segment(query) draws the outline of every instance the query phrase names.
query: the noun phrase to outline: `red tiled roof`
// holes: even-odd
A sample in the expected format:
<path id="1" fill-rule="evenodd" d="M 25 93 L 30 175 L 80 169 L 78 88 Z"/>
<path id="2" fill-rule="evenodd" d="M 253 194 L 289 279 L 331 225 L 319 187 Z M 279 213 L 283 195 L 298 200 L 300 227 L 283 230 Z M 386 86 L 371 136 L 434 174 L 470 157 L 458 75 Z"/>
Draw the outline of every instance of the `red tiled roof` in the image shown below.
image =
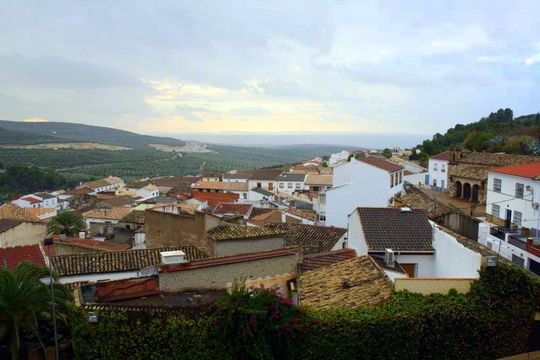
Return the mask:
<path id="1" fill-rule="evenodd" d="M 161 270 L 164 272 L 172 272 L 196 269 L 242 262 L 253 261 L 269 258 L 289 255 L 292 254 L 300 254 L 301 249 L 297 247 L 293 248 L 286 248 L 266 251 L 253 253 L 244 254 L 211 258 L 193 261 L 188 263 L 169 265 L 162 265 Z"/>
<path id="2" fill-rule="evenodd" d="M 208 189 L 212 190 L 231 191 L 248 191 L 248 184 L 240 182 L 230 182 L 208 181 L 200 181 L 192 185 L 192 189 Z"/>
<path id="3" fill-rule="evenodd" d="M 222 202 L 231 202 L 235 201 L 239 199 L 239 195 L 234 193 L 222 193 L 200 192 L 193 192 L 192 197 L 200 201 L 207 201 L 209 206 L 215 207 Z"/>
<path id="4" fill-rule="evenodd" d="M 92 239 L 83 239 L 75 237 L 67 237 L 65 241 L 60 241 L 58 236 L 55 236 L 53 239 L 55 243 L 65 244 L 89 249 L 94 249 L 98 251 L 117 251 L 128 250 L 132 247 L 128 244 L 117 243 L 101 241 Z"/>
<path id="5" fill-rule="evenodd" d="M 226 214 L 234 214 L 245 215 L 249 214 L 251 209 L 252 209 L 252 205 L 250 204 L 223 203 L 222 203 L 219 203 L 215 208 L 213 212 L 213 214 L 217 214 L 221 215 Z"/>
<path id="6" fill-rule="evenodd" d="M 300 269 L 302 273 L 308 271 L 333 264 L 342 261 L 356 257 L 356 250 L 347 248 L 346 249 L 342 249 L 314 255 L 305 257 L 300 265 Z"/>
<path id="7" fill-rule="evenodd" d="M 383 159 L 378 158 L 373 156 L 362 158 L 357 160 L 376 167 L 389 172 L 393 172 L 398 171 L 404 169 L 403 167 L 399 165 Z"/>
<path id="8" fill-rule="evenodd" d="M 41 200 L 31 197 L 24 197 L 22 198 L 19 199 L 27 202 L 30 203 L 40 203 L 41 201 Z"/>
<path id="9" fill-rule="evenodd" d="M 451 152 L 449 151 L 445 151 L 438 154 L 431 156 L 430 159 L 441 160 L 443 160 L 450 161 L 451 157 Z"/>
<path id="10" fill-rule="evenodd" d="M 528 178 L 535 178 L 540 176 L 540 162 L 518 165 L 501 167 L 497 167 L 490 170 L 491 171 L 504 174 L 511 175 Z"/>
<path id="11" fill-rule="evenodd" d="M 5 248 L 4 249 L 0 248 L 0 268 L 6 267 L 10 270 L 14 270 L 19 263 L 26 261 L 38 265 L 46 266 L 44 256 L 38 243 L 34 245 L 30 245 Z"/>

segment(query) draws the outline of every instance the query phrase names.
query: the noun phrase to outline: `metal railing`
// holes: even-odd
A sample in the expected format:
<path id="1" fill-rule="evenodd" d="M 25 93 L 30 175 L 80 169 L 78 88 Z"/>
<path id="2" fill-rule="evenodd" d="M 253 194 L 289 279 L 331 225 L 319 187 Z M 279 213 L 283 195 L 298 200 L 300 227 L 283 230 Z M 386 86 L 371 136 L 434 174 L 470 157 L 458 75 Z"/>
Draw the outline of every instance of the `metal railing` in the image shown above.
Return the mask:
<path id="1" fill-rule="evenodd" d="M 490 235 L 494 236 L 502 240 L 506 240 L 506 234 L 513 234 L 518 236 L 521 235 L 521 231 L 515 228 L 495 227 L 491 227 L 490 230 Z"/>
<path id="2" fill-rule="evenodd" d="M 508 235 L 508 243 L 517 247 L 523 250 L 527 250 L 527 238 L 523 236 L 515 235 Z"/>

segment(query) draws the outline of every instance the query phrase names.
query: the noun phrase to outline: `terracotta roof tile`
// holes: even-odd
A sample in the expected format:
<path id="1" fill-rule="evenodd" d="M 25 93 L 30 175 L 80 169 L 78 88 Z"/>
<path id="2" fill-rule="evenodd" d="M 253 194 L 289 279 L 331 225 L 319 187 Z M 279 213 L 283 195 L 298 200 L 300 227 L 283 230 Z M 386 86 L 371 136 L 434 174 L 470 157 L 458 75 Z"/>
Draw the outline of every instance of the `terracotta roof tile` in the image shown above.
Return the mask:
<path id="1" fill-rule="evenodd" d="M 87 212 L 83 213 L 83 217 L 88 218 L 106 219 L 111 220 L 120 220 L 129 214 L 133 209 L 125 207 L 114 207 L 110 209 L 94 209 Z"/>
<path id="2" fill-rule="evenodd" d="M 438 154 L 431 156 L 430 159 L 441 160 L 443 160 L 450 161 L 451 157 L 451 151 L 445 151 Z"/>
<path id="3" fill-rule="evenodd" d="M 41 249 L 41 245 L 36 244 L 34 245 L 20 246 L 5 248 L 0 248 L 0 268 L 6 267 L 10 270 L 14 270 L 20 262 L 26 261 L 34 264 L 44 266 L 46 265 L 45 261 L 44 256 Z"/>
<path id="4" fill-rule="evenodd" d="M 390 297 L 392 290 L 392 286 L 381 270 L 377 268 L 371 259 L 367 255 L 346 260 L 324 267 L 310 271 L 301 275 L 299 289 L 300 303 L 317 309 L 342 308 L 357 308 L 368 305 L 378 305 Z"/>
<path id="5" fill-rule="evenodd" d="M 212 190 L 233 191 L 248 191 L 248 184 L 240 182 L 229 182 L 207 181 L 199 181 L 192 186 L 193 189 L 208 189 Z"/>
<path id="6" fill-rule="evenodd" d="M 54 243 L 65 244 L 86 249 L 93 249 L 99 251 L 123 251 L 128 250 L 132 247 L 128 244 L 118 243 L 107 241 L 102 241 L 91 239 L 83 239 L 75 237 L 68 237 L 64 240 L 60 241 L 59 236 L 54 236 L 53 239 Z"/>
<path id="7" fill-rule="evenodd" d="M 282 237 L 285 232 L 278 229 L 272 229 L 265 227 L 252 226 L 242 225 L 230 225 L 222 225 L 215 228 L 207 232 L 209 239 L 216 241 L 230 240 L 247 239 L 252 239 L 272 237 Z"/>
<path id="8" fill-rule="evenodd" d="M 124 223 L 133 223 L 141 225 L 145 223 L 145 211 L 141 210 L 133 210 L 121 219 L 120 221 Z"/>
<path id="9" fill-rule="evenodd" d="M 249 204 L 226 203 L 219 203 L 215 208 L 213 212 L 214 216 L 215 215 L 234 214 L 246 216 L 250 213 L 253 208 L 253 205 Z"/>
<path id="10" fill-rule="evenodd" d="M 540 175 L 540 162 L 536 162 L 534 163 L 524 164 L 502 167 L 497 167 L 490 170 L 490 171 L 498 173 L 516 176 L 534 179 L 538 179 Z"/>
<path id="11" fill-rule="evenodd" d="M 148 267 L 158 265 L 162 262 L 160 252 L 174 250 L 182 250 L 186 255 L 189 260 L 206 258 L 206 255 L 192 246 L 181 246 L 179 247 L 156 248 L 150 249 L 138 250 L 116 251 L 69 255 L 53 256 L 51 260 L 54 269 L 61 276 L 67 276 L 88 274 L 101 273 L 107 273 L 131 271 L 136 271 Z"/>
<path id="12" fill-rule="evenodd" d="M 319 186 L 332 186 L 333 182 L 333 176 L 331 175 L 324 175 L 308 174 L 307 178 L 305 182 L 306 185 Z"/>
<path id="13" fill-rule="evenodd" d="M 403 167 L 397 164 L 391 162 L 384 159 L 381 159 L 377 157 L 371 156 L 367 156 L 369 157 L 362 158 L 357 160 L 376 167 L 380 169 L 384 170 L 388 172 L 393 172 L 398 171 L 404 169 Z"/>
<path id="14" fill-rule="evenodd" d="M 366 207 L 357 209 L 365 239 L 368 246 L 368 251 L 377 252 L 383 252 L 387 247 L 398 252 L 433 252 L 432 241 L 432 234 L 433 230 L 429 222 L 426 212 L 420 209 L 409 209 L 403 212 L 402 208 L 369 208 Z"/>
<path id="15" fill-rule="evenodd" d="M 356 251 L 353 249 L 343 249 L 307 256 L 306 255 L 300 265 L 300 269 L 302 273 L 333 264 L 342 261 L 356 257 Z"/>
<path id="16" fill-rule="evenodd" d="M 271 180 L 269 181 L 276 180 L 276 179 L 283 171 L 284 170 L 276 169 L 258 169 L 260 170 L 256 170 L 250 178 L 250 180 L 261 180 L 265 181 Z"/>
<path id="17" fill-rule="evenodd" d="M 4 219 L 21 220 L 27 222 L 43 223 L 40 219 L 26 211 L 22 208 L 14 204 L 8 203 L 4 203 L 0 208 L 0 219 Z"/>
<path id="18" fill-rule="evenodd" d="M 201 192 L 192 192 L 192 197 L 200 201 L 207 201 L 209 206 L 213 207 L 217 206 L 221 202 L 233 202 L 239 199 L 239 195 L 234 193 L 223 193 Z"/>
<path id="19" fill-rule="evenodd" d="M 298 246 L 302 248 L 303 254 L 309 254 L 324 253 L 330 251 L 343 236 L 348 231 L 343 228 L 308 225 L 292 223 L 288 223 L 274 222 L 265 226 L 270 228 L 285 232 L 285 240 L 286 246 Z"/>
<path id="20" fill-rule="evenodd" d="M 315 222 L 317 219 L 317 215 L 315 211 L 313 210 L 309 210 L 290 208 L 288 208 L 282 211 L 292 215 L 311 221 Z"/>

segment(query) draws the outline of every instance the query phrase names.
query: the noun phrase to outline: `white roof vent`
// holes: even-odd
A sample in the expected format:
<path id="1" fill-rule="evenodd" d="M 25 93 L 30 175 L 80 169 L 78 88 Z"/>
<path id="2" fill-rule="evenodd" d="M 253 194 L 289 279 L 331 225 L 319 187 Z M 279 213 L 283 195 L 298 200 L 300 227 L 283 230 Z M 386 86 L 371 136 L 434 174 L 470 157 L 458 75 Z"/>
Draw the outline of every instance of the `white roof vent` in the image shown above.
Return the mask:
<path id="1" fill-rule="evenodd" d="M 186 257 L 184 252 L 180 250 L 175 250 L 177 251 L 166 251 L 160 252 L 162 264 L 166 265 L 187 263 L 188 261 Z"/>
<path id="2" fill-rule="evenodd" d="M 404 213 L 407 212 L 411 212 L 412 210 L 411 208 L 407 207 L 401 207 L 400 210 L 400 212 Z"/>

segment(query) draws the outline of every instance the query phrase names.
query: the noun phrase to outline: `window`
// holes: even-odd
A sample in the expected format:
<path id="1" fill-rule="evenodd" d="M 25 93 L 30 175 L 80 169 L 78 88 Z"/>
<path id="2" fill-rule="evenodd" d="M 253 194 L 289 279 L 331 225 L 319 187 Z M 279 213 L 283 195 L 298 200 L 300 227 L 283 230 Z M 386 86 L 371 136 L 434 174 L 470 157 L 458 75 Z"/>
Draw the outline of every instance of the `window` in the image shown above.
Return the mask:
<path id="1" fill-rule="evenodd" d="M 435 179 L 433 179 L 433 186 L 436 187 L 437 185 L 437 180 Z"/>
<path id="2" fill-rule="evenodd" d="M 524 259 L 523 259 L 520 257 L 513 254 L 512 255 L 512 263 L 523 268 L 524 266 Z"/>
<path id="3" fill-rule="evenodd" d="M 279 188 L 284 188 L 284 183 L 282 182 L 279 183 Z"/>
<path id="4" fill-rule="evenodd" d="M 445 172 L 445 164 L 442 164 L 441 167 L 441 172 Z"/>
<path id="5" fill-rule="evenodd" d="M 493 191 L 496 192 L 501 192 L 501 187 L 502 183 L 501 179 L 495 178 L 494 177 L 493 186 Z"/>
<path id="6" fill-rule="evenodd" d="M 394 185 L 395 187 L 398 183 L 398 173 L 395 173 L 394 176 L 395 182 L 394 180 Z"/>
<path id="7" fill-rule="evenodd" d="M 288 188 L 291 189 L 292 189 L 293 186 L 291 182 L 288 182 L 287 185 Z"/>
<path id="8" fill-rule="evenodd" d="M 523 198 L 524 190 L 524 184 L 516 183 L 515 192 L 515 196 L 518 198 Z"/>
<path id="9" fill-rule="evenodd" d="M 491 215 L 498 218 L 500 217 L 500 205 L 496 204 L 492 204 L 492 208 Z"/>
<path id="10" fill-rule="evenodd" d="M 403 172 L 399 172 L 399 183 L 401 184 L 403 180 Z"/>
<path id="11" fill-rule="evenodd" d="M 263 187 L 262 186 L 261 182 L 257 182 L 257 187 L 259 188 Z"/>
<path id="12" fill-rule="evenodd" d="M 301 189 L 301 184 L 299 183 L 295 183 L 295 188 L 297 189 Z"/>
<path id="13" fill-rule="evenodd" d="M 392 173 L 390 177 L 390 187 L 393 187 L 394 179 L 394 174 Z"/>
<path id="14" fill-rule="evenodd" d="M 444 190 L 445 185 L 445 181 L 443 180 L 441 180 L 441 188 L 443 188 Z"/>
<path id="15" fill-rule="evenodd" d="M 492 242 L 488 241 L 487 243 L 487 247 L 490 249 L 493 249 L 493 245 Z"/>
<path id="16" fill-rule="evenodd" d="M 438 171 L 438 168 L 437 163 L 434 163 L 433 169 L 434 171 Z"/>
<path id="17" fill-rule="evenodd" d="M 514 221 L 513 221 L 515 225 L 521 226 L 522 220 L 522 213 L 518 211 L 514 211 Z"/>

